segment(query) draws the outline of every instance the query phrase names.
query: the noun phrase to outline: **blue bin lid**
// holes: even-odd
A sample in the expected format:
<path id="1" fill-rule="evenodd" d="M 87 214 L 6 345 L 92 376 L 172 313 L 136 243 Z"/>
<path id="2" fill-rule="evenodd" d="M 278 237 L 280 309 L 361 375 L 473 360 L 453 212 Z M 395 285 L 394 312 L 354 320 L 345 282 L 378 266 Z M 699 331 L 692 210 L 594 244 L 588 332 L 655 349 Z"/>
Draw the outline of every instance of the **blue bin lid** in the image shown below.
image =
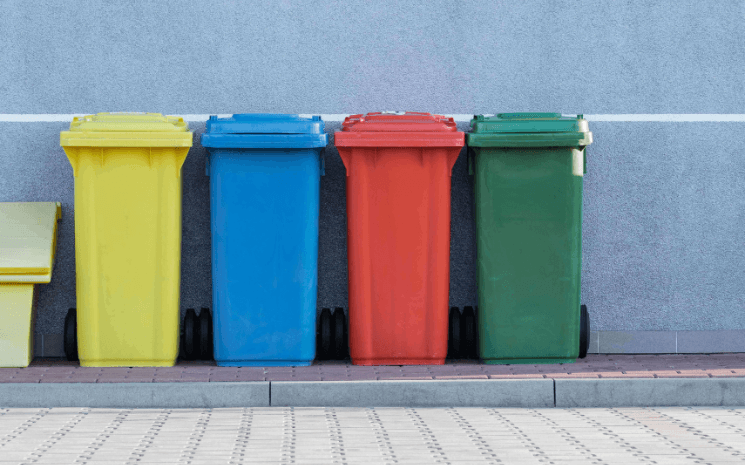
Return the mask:
<path id="1" fill-rule="evenodd" d="M 304 117 L 294 114 L 235 114 L 231 117 L 221 118 L 211 115 L 206 124 L 206 131 L 201 138 L 201 145 L 207 148 L 243 148 L 247 149 L 256 148 L 321 148 L 327 146 L 327 135 L 324 131 L 324 123 L 319 116 Z"/>

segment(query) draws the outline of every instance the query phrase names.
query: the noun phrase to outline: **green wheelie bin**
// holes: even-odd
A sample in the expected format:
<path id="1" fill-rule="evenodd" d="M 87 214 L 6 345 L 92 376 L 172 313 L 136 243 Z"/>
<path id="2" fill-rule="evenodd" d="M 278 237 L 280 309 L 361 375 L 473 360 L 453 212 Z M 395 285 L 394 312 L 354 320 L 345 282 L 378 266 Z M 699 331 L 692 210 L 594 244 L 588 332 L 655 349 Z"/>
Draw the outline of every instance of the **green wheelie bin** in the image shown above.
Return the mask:
<path id="1" fill-rule="evenodd" d="M 476 115 L 471 122 L 472 132 L 466 135 L 469 149 L 469 170 L 474 176 L 477 237 L 478 331 L 480 356 L 486 363 L 499 364 L 530 363 L 567 363 L 586 355 L 589 344 L 589 317 L 585 306 L 580 306 L 581 242 L 583 175 L 586 171 L 585 147 L 593 141 L 584 116 L 563 116 L 558 113 L 503 113 L 492 117 Z"/>

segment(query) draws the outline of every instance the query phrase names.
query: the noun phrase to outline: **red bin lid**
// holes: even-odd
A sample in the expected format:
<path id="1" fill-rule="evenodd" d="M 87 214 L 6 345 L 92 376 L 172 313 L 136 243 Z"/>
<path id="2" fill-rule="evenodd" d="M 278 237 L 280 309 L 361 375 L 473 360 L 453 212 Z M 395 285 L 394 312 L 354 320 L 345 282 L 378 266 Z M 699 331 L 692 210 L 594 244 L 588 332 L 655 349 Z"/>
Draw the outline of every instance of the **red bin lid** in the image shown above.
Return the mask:
<path id="1" fill-rule="evenodd" d="M 457 130 L 457 126 L 453 118 L 428 113 L 414 112 L 372 112 L 374 113 L 352 115 L 346 118 L 342 125 L 342 130 L 335 132 L 335 146 L 340 147 L 462 147 L 465 141 L 464 133 Z"/>

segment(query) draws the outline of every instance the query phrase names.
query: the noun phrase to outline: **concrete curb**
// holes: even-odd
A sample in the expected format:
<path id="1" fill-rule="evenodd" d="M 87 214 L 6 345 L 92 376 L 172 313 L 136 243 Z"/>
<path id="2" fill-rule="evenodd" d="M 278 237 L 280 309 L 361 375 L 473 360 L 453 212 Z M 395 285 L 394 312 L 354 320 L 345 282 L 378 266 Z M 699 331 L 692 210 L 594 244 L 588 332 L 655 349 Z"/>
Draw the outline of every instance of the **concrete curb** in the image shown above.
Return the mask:
<path id="1" fill-rule="evenodd" d="M 583 407 L 652 407 L 675 406 L 745 406 L 745 378 L 718 379 L 714 378 L 648 378 L 644 379 L 555 379 L 556 407 L 562 408 Z"/>
<path id="2" fill-rule="evenodd" d="M 0 384 L 0 407 L 12 408 L 90 407 L 95 408 L 208 408 L 231 407 L 269 407 L 269 382 L 201 383 L 107 383 L 103 384 L 91 383 L 16 383 Z"/>
<path id="3" fill-rule="evenodd" d="M 467 380 L 437 381 L 389 380 L 383 381 L 271 382 L 272 406 L 384 407 L 554 407 L 553 379 L 532 379 L 527 380 Z"/>
<path id="4" fill-rule="evenodd" d="M 0 383 L 0 408 L 43 408 L 66 407 L 115 408 L 207 408 L 288 406 L 295 407 L 514 407 L 531 408 L 707 406 L 745 406 L 745 378 L 715 379 L 711 378 L 601 379 L 549 379 L 516 380 L 459 380 L 311 381 L 238 382 L 146 383 Z"/>

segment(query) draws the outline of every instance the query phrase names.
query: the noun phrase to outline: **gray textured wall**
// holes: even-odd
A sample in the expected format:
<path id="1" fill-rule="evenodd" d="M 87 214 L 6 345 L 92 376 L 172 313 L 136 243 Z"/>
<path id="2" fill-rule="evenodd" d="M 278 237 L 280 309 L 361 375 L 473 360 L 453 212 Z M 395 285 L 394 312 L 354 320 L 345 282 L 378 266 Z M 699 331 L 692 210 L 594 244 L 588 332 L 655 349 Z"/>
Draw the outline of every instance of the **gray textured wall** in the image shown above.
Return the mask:
<path id="1" fill-rule="evenodd" d="M 379 1 L 272 2 L 192 1 L 3 1 L 0 22 L 0 114 L 154 111 L 173 114 L 253 112 L 350 113 L 395 109 L 455 114 L 503 111 L 552 111 L 593 114 L 648 113 L 745 113 L 745 1 L 710 2 L 705 9 L 700 1 Z M 596 141 L 588 150 L 585 205 L 583 300 L 591 307 L 594 330 L 700 330 L 745 329 L 745 256 L 745 123 L 651 123 L 595 122 L 590 124 Z M 0 123 L 0 201 L 62 201 L 64 210 L 53 282 L 40 288 L 37 333 L 61 334 L 65 308 L 74 305 L 73 174 L 58 142 L 66 123 Z M 204 150 L 196 144 L 184 166 L 184 207 L 182 287 L 182 306 L 210 306 L 208 180 L 204 175 Z M 346 305 L 346 274 L 344 169 L 332 145 L 327 150 L 327 176 L 322 180 L 319 306 Z M 471 183 L 463 155 L 454 168 L 450 303 L 460 306 L 475 304 L 474 253 Z M 190 124 L 199 133 L 204 124 Z M 332 132 L 339 124 L 326 123 Z"/>
<path id="2" fill-rule="evenodd" d="M 138 109 L 175 113 L 285 112 L 294 113 L 345 113 L 400 108 L 449 113 L 508 111 L 555 111 L 574 113 L 742 113 L 745 106 L 745 2 L 685 0 L 619 1 L 611 0 L 451 1 L 424 0 L 234 1 L 119 1 L 5 0 L 0 21 L 3 41 L 0 98 L 4 113 L 62 113 Z"/>

